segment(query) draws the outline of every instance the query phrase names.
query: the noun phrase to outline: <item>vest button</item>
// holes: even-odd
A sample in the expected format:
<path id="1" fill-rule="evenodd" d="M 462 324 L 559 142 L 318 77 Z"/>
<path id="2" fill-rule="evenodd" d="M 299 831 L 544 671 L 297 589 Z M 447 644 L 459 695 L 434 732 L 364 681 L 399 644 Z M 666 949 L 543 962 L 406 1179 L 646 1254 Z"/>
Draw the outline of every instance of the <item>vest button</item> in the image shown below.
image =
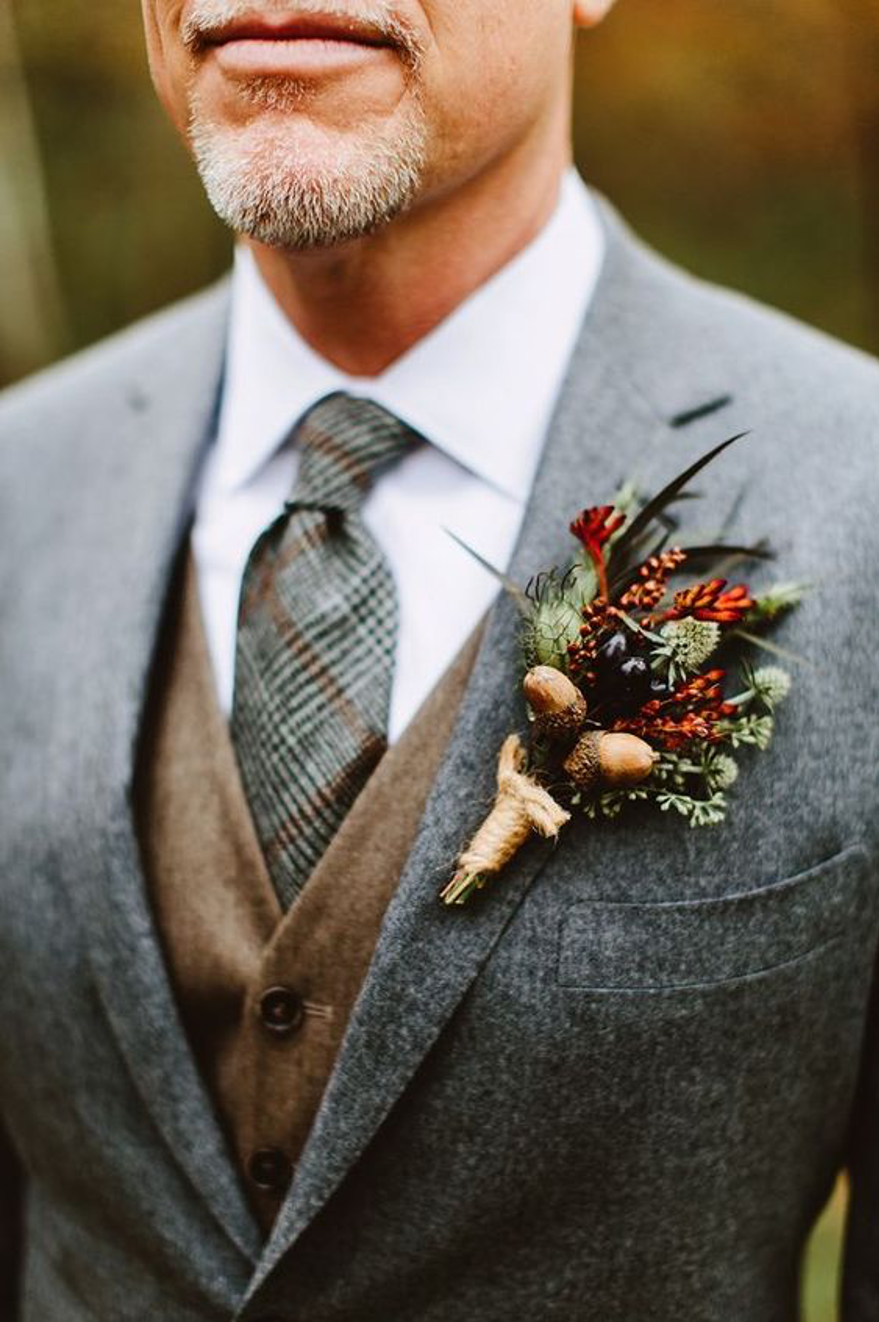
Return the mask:
<path id="1" fill-rule="evenodd" d="M 304 1007 L 302 998 L 297 992 L 287 986 L 274 986 L 263 992 L 259 1002 L 259 1017 L 264 1027 L 274 1034 L 281 1036 L 293 1033 L 301 1026 L 304 1018 Z"/>
<path id="2" fill-rule="evenodd" d="M 249 1159 L 247 1167 L 250 1178 L 257 1188 L 269 1192 L 283 1192 L 290 1183 L 293 1173 L 293 1165 L 289 1157 L 281 1150 L 274 1147 L 256 1150 Z"/>

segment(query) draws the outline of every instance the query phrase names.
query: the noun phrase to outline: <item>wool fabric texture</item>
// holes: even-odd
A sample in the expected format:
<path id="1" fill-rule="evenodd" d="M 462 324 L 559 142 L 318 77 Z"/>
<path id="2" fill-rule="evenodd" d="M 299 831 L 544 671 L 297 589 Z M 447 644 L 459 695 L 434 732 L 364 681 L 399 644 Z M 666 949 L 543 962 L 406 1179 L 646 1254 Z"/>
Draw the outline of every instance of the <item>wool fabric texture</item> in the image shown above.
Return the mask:
<path id="1" fill-rule="evenodd" d="M 361 516 L 362 504 L 378 474 L 416 442 L 415 432 L 373 402 L 338 392 L 319 402 L 298 424 L 293 440 L 302 449 L 298 478 L 283 513 L 255 544 L 243 577 L 237 640 L 232 732 L 245 789 L 273 884 L 285 910 L 296 899 L 387 747 L 387 730 L 398 619 L 396 593 L 390 569 Z"/>

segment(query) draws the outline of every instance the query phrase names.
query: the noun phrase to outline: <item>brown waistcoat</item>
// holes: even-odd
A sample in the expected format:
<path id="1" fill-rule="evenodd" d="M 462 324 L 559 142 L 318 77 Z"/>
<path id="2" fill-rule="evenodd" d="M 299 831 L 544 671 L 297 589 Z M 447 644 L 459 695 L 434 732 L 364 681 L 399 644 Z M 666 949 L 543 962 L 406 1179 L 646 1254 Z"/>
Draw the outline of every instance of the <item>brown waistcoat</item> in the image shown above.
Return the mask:
<path id="1" fill-rule="evenodd" d="M 257 1216 L 267 1232 L 277 1214 L 291 1170 L 303 1148 L 333 1066 L 352 1009 L 370 963 L 383 917 L 409 852 L 474 660 L 477 638 L 475 634 L 397 743 L 384 757 L 297 901 L 283 914 L 264 863 L 240 781 L 226 722 L 218 704 L 202 623 L 194 562 L 187 556 L 166 620 L 136 779 L 135 808 L 146 876 L 184 1026 L 226 1133 Z"/>

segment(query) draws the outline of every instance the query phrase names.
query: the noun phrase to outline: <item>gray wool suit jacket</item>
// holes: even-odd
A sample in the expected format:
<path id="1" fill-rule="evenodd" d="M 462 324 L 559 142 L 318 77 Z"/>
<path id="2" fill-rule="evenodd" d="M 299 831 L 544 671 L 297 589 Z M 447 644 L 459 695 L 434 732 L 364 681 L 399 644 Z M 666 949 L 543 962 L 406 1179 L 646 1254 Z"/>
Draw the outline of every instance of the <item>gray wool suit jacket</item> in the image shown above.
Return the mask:
<path id="1" fill-rule="evenodd" d="M 566 557 L 571 514 L 608 496 L 633 471 L 650 486 L 735 431 L 752 432 L 699 480 L 705 498 L 689 517 L 738 539 L 770 535 L 778 558 L 749 577 L 757 588 L 780 576 L 816 585 L 775 637 L 802 657 L 770 751 L 746 761 L 726 824 L 695 832 L 674 816 L 635 812 L 613 824 L 572 823 L 557 849 L 534 839 L 482 902 L 452 913 L 437 904 L 437 889 L 491 797 L 496 751 L 507 732 L 523 726 L 515 607 L 503 596 L 493 610 L 455 730 L 296 1177 L 268 1244 L 261 1242 L 182 1031 L 144 888 L 131 819 L 132 763 L 156 633 L 171 570 L 191 517 L 194 482 L 211 431 L 221 374 L 228 290 L 216 288 L 7 393 L 0 404 L 0 1026 L 0 1109 L 25 1189 L 20 1319 L 38 1322 L 508 1322 L 511 1317 L 609 1322 L 792 1322 L 798 1315 L 798 1272 L 805 1239 L 841 1167 L 853 1178 L 842 1309 L 845 1322 L 879 1321 L 879 1024 L 872 998 L 879 932 L 879 614 L 879 370 L 865 357 L 736 296 L 701 284 L 643 248 L 606 206 L 608 257 L 556 410 L 511 570 L 518 582 Z"/>

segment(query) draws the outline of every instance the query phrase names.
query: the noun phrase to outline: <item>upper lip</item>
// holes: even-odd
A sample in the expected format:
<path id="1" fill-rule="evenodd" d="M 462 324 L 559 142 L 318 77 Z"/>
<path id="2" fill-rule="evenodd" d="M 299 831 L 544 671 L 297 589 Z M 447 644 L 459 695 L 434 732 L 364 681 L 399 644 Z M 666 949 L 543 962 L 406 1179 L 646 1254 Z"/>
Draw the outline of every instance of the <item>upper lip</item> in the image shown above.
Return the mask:
<path id="1" fill-rule="evenodd" d="M 200 32 L 200 40 L 207 45 L 219 45 L 238 40 L 291 40 L 300 39 L 348 41 L 372 45 L 388 45 L 388 38 L 379 28 L 354 16 L 325 15 L 313 14 L 298 16 L 294 13 L 270 15 L 254 13 Z"/>

